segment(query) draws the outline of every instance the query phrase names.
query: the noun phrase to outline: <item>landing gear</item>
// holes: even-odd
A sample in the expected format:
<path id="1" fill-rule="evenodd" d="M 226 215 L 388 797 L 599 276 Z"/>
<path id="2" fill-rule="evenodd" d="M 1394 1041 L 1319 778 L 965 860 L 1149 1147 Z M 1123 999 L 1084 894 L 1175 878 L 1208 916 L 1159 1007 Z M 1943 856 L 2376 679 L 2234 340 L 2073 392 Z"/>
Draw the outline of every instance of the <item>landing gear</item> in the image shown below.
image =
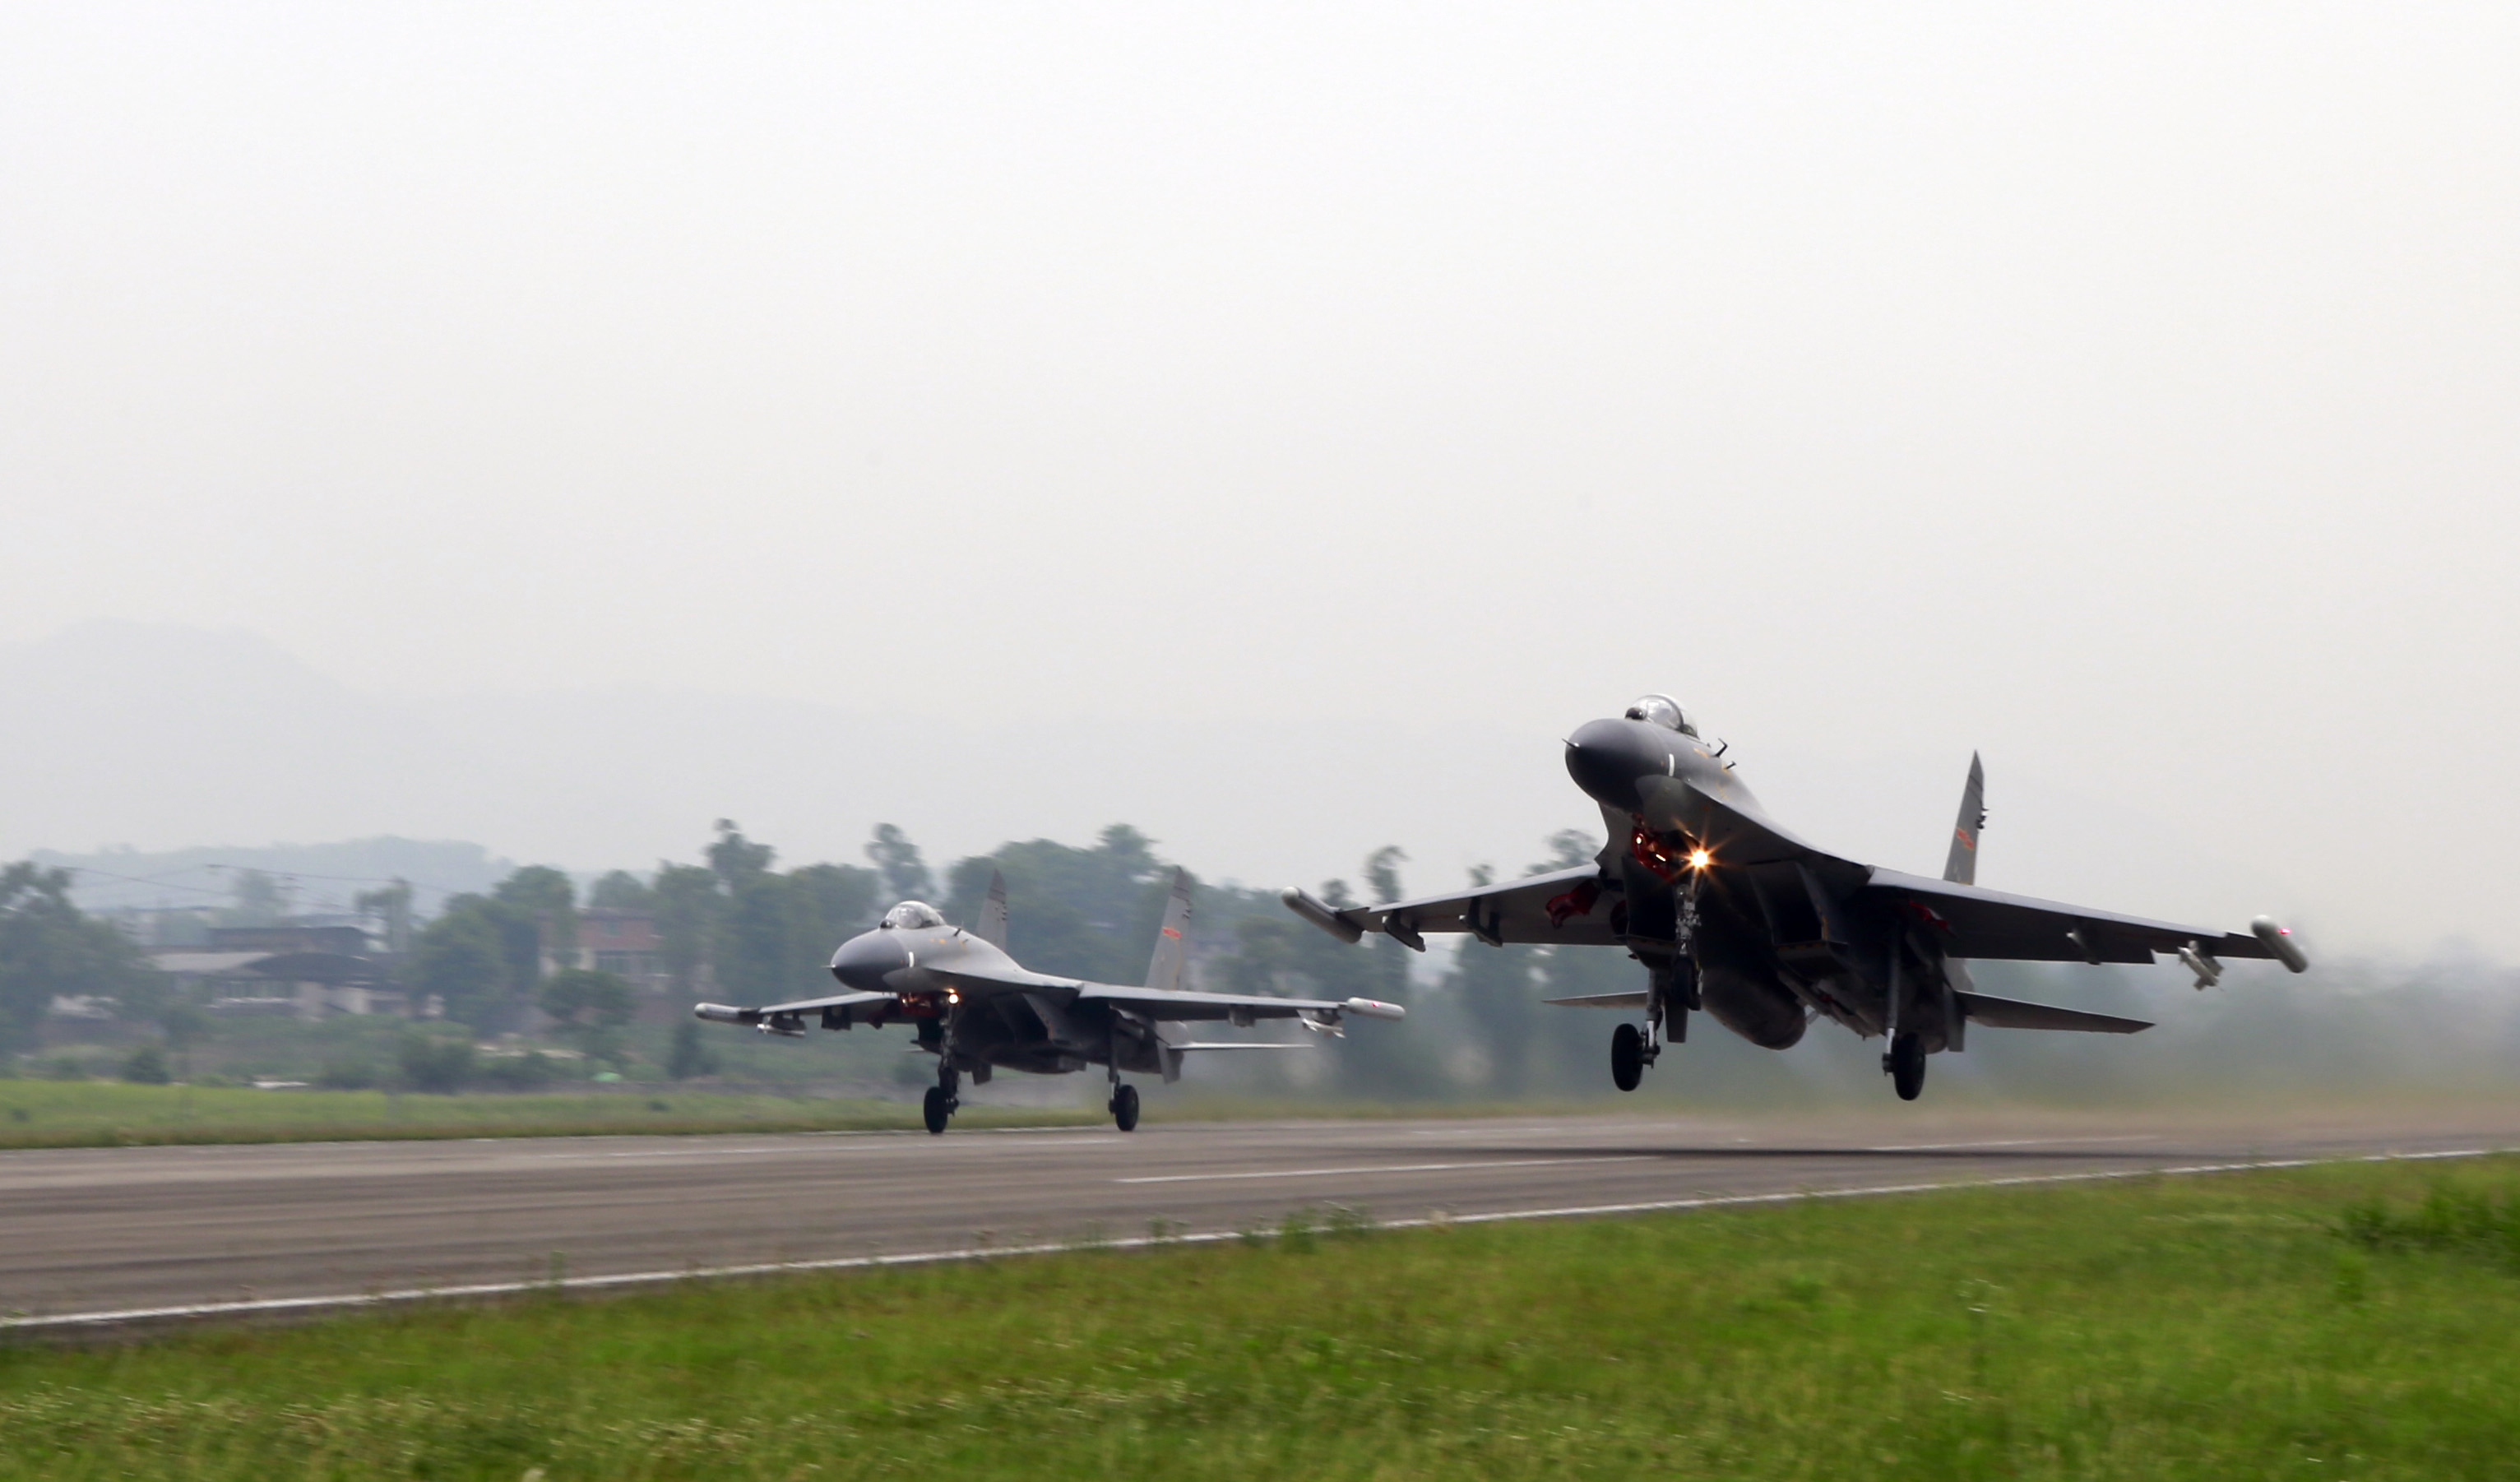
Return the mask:
<path id="1" fill-rule="evenodd" d="M 1634 1023 L 1621 1023 L 1613 1031 L 1610 1054 L 1612 1078 L 1615 1086 L 1622 1092 L 1632 1092 L 1640 1086 L 1646 1060 L 1644 1035 Z"/>
<path id="2" fill-rule="evenodd" d="M 1137 1090 L 1132 1086 L 1122 1083 L 1114 1089 L 1107 1105 L 1118 1130 L 1125 1133 L 1133 1131 L 1140 1120 L 1140 1100 Z"/>
<path id="3" fill-rule="evenodd" d="M 941 1135 L 946 1129 L 951 1116 L 959 1107 L 959 1074 L 951 1063 L 942 1063 L 939 1068 L 939 1084 L 928 1089 L 922 1100 L 922 1118 L 927 1131 L 932 1135 Z"/>
<path id="4" fill-rule="evenodd" d="M 1884 1065 L 1892 1078 L 1895 1091 L 1902 1100 L 1914 1100 L 1920 1096 L 1925 1079 L 1927 1054 L 1921 1037 L 1913 1033 L 1900 1033 L 1893 1038 L 1889 1053 L 1884 1055 Z"/>

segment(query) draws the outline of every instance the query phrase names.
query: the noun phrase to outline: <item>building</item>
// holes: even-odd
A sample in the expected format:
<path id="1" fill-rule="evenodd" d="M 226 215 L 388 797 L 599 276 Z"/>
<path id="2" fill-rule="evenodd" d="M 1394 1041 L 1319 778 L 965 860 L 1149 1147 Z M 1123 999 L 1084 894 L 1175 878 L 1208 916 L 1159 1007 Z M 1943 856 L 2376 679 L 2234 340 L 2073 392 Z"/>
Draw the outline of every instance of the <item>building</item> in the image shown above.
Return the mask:
<path id="1" fill-rule="evenodd" d="M 576 941 L 573 953 L 546 948 L 546 970 L 575 966 L 614 973 L 645 993 L 664 993 L 671 985 L 671 975 L 665 961 L 661 939 L 652 914 L 643 910 L 592 907 L 576 912 Z"/>
<path id="2" fill-rule="evenodd" d="M 387 961 L 371 950 L 367 933 L 354 926 L 286 926 L 212 928 L 205 948 L 158 949 L 148 954 L 153 965 L 171 979 L 178 993 L 203 1001 L 214 1014 L 284 1013 L 310 1020 L 341 1014 L 386 1014 L 427 1016 L 431 1006 L 414 1006 L 394 981 Z"/>

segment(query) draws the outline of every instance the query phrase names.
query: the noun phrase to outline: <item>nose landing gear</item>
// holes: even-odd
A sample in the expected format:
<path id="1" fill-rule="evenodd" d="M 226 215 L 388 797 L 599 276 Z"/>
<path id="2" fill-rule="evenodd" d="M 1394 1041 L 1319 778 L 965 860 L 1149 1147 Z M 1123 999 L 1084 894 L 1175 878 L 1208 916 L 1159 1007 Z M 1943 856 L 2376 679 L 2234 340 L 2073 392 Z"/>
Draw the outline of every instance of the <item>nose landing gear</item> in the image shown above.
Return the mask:
<path id="1" fill-rule="evenodd" d="M 1644 1036 L 1636 1024 L 1622 1022 L 1613 1031 L 1610 1055 L 1612 1079 L 1617 1089 L 1623 1092 L 1632 1092 L 1640 1086 L 1646 1061 Z"/>
<path id="2" fill-rule="evenodd" d="M 939 1066 L 939 1084 L 926 1090 L 922 1103 L 922 1117 L 925 1128 L 932 1135 L 941 1135 L 946 1129 L 951 1116 L 959 1107 L 959 1073 L 949 1062 Z"/>
<path id="3" fill-rule="evenodd" d="M 1896 1093 L 1902 1100 L 1915 1100 L 1920 1095 L 1925 1079 L 1927 1055 L 1921 1036 L 1909 1032 L 1894 1035 L 1889 1052 L 1883 1057 L 1884 1069 L 1891 1075 Z"/>
<path id="4" fill-rule="evenodd" d="M 1647 1021 L 1643 1026 L 1624 1022 L 1613 1030 L 1610 1058 L 1613 1083 L 1622 1093 L 1637 1090 L 1644 1070 L 1657 1061 L 1667 1043 L 1686 1041 L 1688 1010 L 1695 1006 L 1694 965 L 1685 960 L 1667 966 L 1654 968 L 1648 973 Z"/>

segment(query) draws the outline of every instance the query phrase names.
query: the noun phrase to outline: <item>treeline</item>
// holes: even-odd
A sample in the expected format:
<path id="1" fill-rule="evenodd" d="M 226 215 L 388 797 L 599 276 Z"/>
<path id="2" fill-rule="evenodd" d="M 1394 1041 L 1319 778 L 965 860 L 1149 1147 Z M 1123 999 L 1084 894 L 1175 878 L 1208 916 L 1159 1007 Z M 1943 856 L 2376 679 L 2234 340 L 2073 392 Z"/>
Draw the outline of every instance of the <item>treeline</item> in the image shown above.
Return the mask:
<path id="1" fill-rule="evenodd" d="M 629 984 L 601 971 L 544 972 L 547 944 L 566 956 L 587 907 L 650 912 L 675 995 L 758 1003 L 828 992 L 831 951 L 901 898 L 928 899 L 959 923 L 975 920 L 993 872 L 1007 878 L 1013 955 L 1036 970 L 1123 983 L 1142 980 L 1174 868 L 1139 830 L 1114 824 L 1089 844 L 1020 840 L 935 872 L 900 828 L 879 826 L 858 862 L 781 867 L 777 849 L 722 820 L 697 863 L 664 862 L 649 873 L 608 872 L 580 893 L 568 874 L 547 865 L 519 869 L 487 892 L 458 896 L 418 930 L 402 986 L 441 999 L 447 1018 L 484 1037 L 542 1023 L 576 1045 L 589 1061 L 633 1070 L 622 1033 L 635 1006 Z M 2221 990 L 2197 996 L 2174 970 L 1977 964 L 1982 991 L 2151 1019 L 2160 1027 L 2130 1039 L 1981 1030 L 1965 1055 L 1936 1058 L 1935 1086 L 2039 1099 L 2106 1100 L 2220 1090 L 2269 1094 L 2496 1089 L 2520 1057 L 2520 972 L 2475 960 L 2413 966 L 2325 962 L 2303 979 L 2237 966 Z M 1193 880 L 1192 971 L 1196 985 L 1220 991 L 1396 1001 L 1412 1010 L 1405 1024 L 1364 1024 L 1321 1055 L 1218 1058 L 1196 1073 L 1256 1091 L 1376 1099 L 1564 1099 L 1606 1095 L 1605 1044 L 1617 1013 L 1552 1007 L 1544 1000 L 1632 989 L 1641 969 L 1615 949 L 1462 945 L 1418 959 L 1385 937 L 1347 946 L 1286 915 L 1272 892 Z M 0 874 L 0 1051 L 32 1050 L 56 996 L 113 1004 L 117 1018 L 154 1024 L 175 1058 L 207 1028 L 199 1007 L 175 1002 L 130 939 L 71 904 L 68 873 L 20 863 Z M 1823 1023 L 1785 1055 L 1755 1050 L 1699 1016 L 1689 1039 L 1655 1069 L 1648 1090 L 1726 1103 L 1793 1103 L 1878 1096 L 1877 1046 Z M 1463 881 L 1405 882 L 1406 854 L 1393 846 L 1314 889 L 1334 906 L 1436 892 Z M 736 1042 L 683 1019 L 656 1065 L 680 1077 L 701 1073 Z M 861 1058 L 894 1046 L 821 1038 L 741 1052 Z M 1598 840 L 1572 831 L 1549 839 L 1524 871 L 1559 869 L 1590 857 Z M 435 1078 L 415 1041 L 396 1075 L 415 1086 Z M 484 1064 L 513 1077 L 540 1067 Z"/>
<path id="2" fill-rule="evenodd" d="M 835 943 L 872 922 L 884 887 L 933 892 L 916 847 L 887 825 L 870 846 L 878 868 L 821 863 L 780 873 L 774 847 L 748 839 L 732 821 L 721 821 L 703 865 L 664 863 L 647 877 L 616 869 L 593 881 L 584 905 L 648 912 L 655 921 L 663 964 L 679 993 L 707 987 L 755 1002 L 794 996 L 828 981 L 822 970 Z M 516 872 L 485 894 L 457 895 L 418 933 L 406 985 L 440 1000 L 446 1016 L 491 1033 L 520 1027 L 540 1004 L 545 952 L 566 960 L 579 944 L 579 902 L 570 876 L 554 867 L 530 866 Z"/>

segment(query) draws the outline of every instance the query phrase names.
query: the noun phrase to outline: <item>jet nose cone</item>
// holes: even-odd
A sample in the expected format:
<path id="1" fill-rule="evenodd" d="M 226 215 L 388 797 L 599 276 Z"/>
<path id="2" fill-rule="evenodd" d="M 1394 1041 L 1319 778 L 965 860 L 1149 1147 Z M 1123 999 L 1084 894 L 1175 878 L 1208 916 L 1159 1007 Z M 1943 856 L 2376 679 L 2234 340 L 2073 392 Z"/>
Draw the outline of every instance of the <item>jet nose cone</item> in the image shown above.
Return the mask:
<path id="1" fill-rule="evenodd" d="M 841 944 L 831 963 L 832 973 L 845 986 L 858 992 L 890 992 L 887 976 L 909 966 L 909 949 L 894 931 L 879 929 L 862 933 Z"/>
<path id="2" fill-rule="evenodd" d="M 1653 744 L 1641 723 L 1603 718 L 1585 724 L 1566 741 L 1566 764 L 1571 778 L 1584 791 L 1605 806 L 1633 812 L 1641 806 L 1637 783 L 1643 775 L 1664 773 L 1669 763 L 1668 747 Z"/>

